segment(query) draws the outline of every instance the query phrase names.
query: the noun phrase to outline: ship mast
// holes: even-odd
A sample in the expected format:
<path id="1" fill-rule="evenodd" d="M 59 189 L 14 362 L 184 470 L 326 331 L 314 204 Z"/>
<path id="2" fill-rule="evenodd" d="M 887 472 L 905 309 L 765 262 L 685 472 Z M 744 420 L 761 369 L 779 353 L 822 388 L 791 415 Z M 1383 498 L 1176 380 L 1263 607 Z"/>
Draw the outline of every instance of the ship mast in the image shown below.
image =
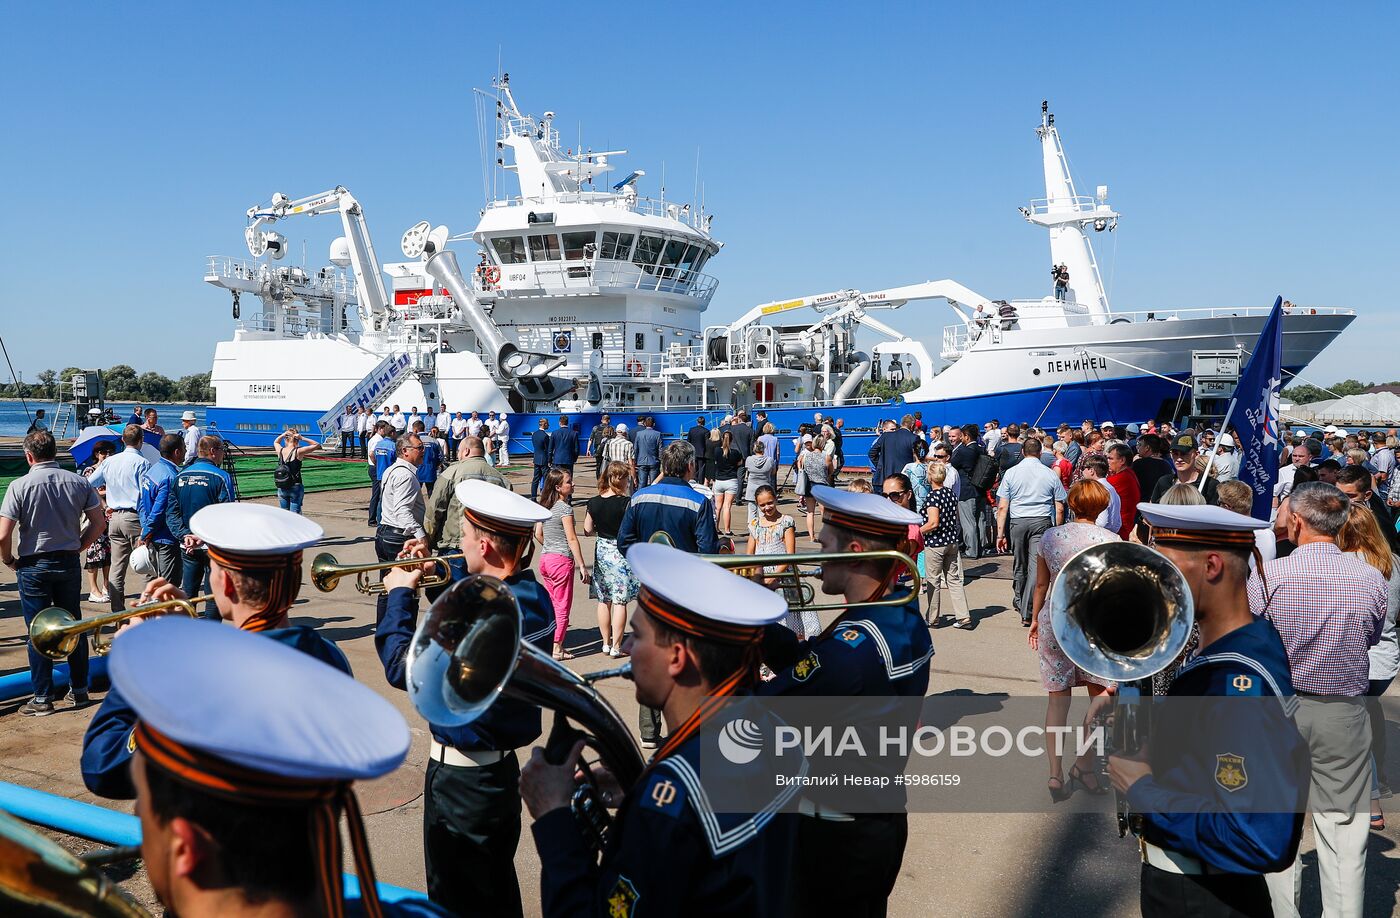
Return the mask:
<path id="1" fill-rule="evenodd" d="M 1042 102 L 1042 122 L 1036 130 L 1041 142 L 1046 193 L 1045 199 L 1035 201 L 1020 210 L 1028 221 L 1049 229 L 1053 265 L 1066 265 L 1070 279 L 1067 301 L 1071 309 L 1076 304 L 1099 324 L 1107 321 L 1111 313 L 1099 269 L 1088 234 L 1090 228 L 1099 231 L 1115 229 L 1119 215 L 1107 205 L 1107 186 L 1098 186 L 1096 197 L 1077 195 L 1060 136 L 1046 102 Z"/>

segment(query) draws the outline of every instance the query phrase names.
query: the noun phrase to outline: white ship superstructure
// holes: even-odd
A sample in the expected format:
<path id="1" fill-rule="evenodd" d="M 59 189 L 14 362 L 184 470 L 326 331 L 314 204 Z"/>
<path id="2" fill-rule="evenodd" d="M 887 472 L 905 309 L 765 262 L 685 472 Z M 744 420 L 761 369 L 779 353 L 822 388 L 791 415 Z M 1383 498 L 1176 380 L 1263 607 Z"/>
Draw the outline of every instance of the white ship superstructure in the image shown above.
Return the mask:
<path id="1" fill-rule="evenodd" d="M 1268 310 L 1255 308 L 1113 311 L 1105 291 L 1090 237 L 1113 230 L 1120 218 L 1100 185 L 1092 197 L 1078 195 L 1048 104 L 1037 127 L 1047 196 L 1019 209 L 1027 222 L 1048 231 L 1052 261 L 1069 275 L 1061 288 L 1037 300 L 995 300 L 949 279 L 873 291 L 839 290 L 762 303 L 726 325 L 704 321 L 719 283 L 706 270 L 723 245 L 710 234 L 713 217 L 701 206 L 641 196 L 642 170 L 612 180 L 622 151 L 563 148 L 551 111 L 538 118 L 522 112 L 504 75 L 482 99 L 494 117 L 494 187 L 513 182 L 518 193 L 487 202 L 473 231 L 460 237 L 425 220 L 402 234 L 405 261 L 379 266 L 361 204 L 344 187 L 296 201 L 282 195 L 249 210 L 245 241 L 255 261 L 211 258 L 205 280 L 234 291 L 238 331 L 216 351 L 212 381 L 219 401 L 211 416 L 225 433 L 242 442 L 263 442 L 285 425 L 310 427 L 351 393 L 364 404 L 526 412 L 515 432 L 528 435 L 534 411 L 656 415 L 664 433 L 683 430 L 696 413 L 765 406 L 779 426 L 816 410 L 847 416 L 847 429 L 866 427 L 892 411 L 888 402 L 855 397 L 861 383 L 872 376 L 917 376 L 918 384 L 902 401 L 936 424 L 995 417 L 1040 421 L 1101 417 L 1145 419 L 1181 413 L 1193 352 L 1239 350 L 1252 346 Z M 313 273 L 279 264 L 288 243 L 270 226 L 291 216 L 339 213 L 346 234 L 331 246 L 331 265 Z M 1285 321 L 1285 369 L 1299 370 L 1354 318 L 1348 310 L 1295 309 Z M 923 343 L 875 315 L 926 300 L 944 300 L 957 322 L 942 330 L 939 366 Z M 251 315 L 238 315 L 240 294 L 255 296 L 263 306 Z M 474 243 L 464 272 L 452 243 Z M 773 324 L 800 309 L 809 314 L 803 323 Z M 933 314 L 919 313 L 916 324 L 928 329 Z"/>

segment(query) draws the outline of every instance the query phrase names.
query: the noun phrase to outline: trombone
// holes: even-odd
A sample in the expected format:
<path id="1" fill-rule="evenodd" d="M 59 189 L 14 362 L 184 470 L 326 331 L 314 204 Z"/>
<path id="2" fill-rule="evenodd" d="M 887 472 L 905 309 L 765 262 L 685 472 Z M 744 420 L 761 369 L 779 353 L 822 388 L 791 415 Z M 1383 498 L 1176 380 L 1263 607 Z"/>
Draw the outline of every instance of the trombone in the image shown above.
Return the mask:
<path id="1" fill-rule="evenodd" d="M 214 600 L 213 594 L 185 599 L 173 599 L 149 603 L 87 619 L 79 619 L 67 610 L 57 607 L 49 607 L 36 614 L 29 627 L 29 640 L 35 651 L 54 661 L 61 661 L 74 652 L 85 634 L 92 633 L 92 653 L 100 656 L 110 652 L 112 638 L 102 636 L 99 630 L 109 625 L 115 625 L 135 617 L 177 610 L 193 618 L 197 616 L 196 605 Z"/>
<path id="2" fill-rule="evenodd" d="M 391 561 L 355 565 L 349 564 L 339 564 L 333 554 L 322 552 L 313 559 L 310 571 L 310 580 L 321 593 L 334 591 L 342 577 L 354 574 L 356 578 L 355 585 L 359 592 L 367 594 L 378 594 L 386 591 L 381 581 L 370 581 L 369 574 L 399 567 L 411 567 L 428 563 L 435 563 L 442 573 L 426 575 L 419 585 L 426 588 L 448 585 L 453 581 L 449 561 L 465 558 L 462 552 L 418 558 L 403 558 Z"/>
<path id="3" fill-rule="evenodd" d="M 873 550 L 875 551 L 798 554 L 743 555 L 729 554 L 699 555 L 702 559 L 755 580 L 776 579 L 775 587 L 789 596 L 789 607 L 794 610 L 816 612 L 847 609 L 851 604 L 843 600 L 829 603 L 816 603 L 816 590 L 810 580 L 821 577 L 821 566 L 804 570 L 799 565 L 860 562 L 883 560 L 892 561 L 906 568 L 915 584 L 921 580 L 915 561 L 906 554 L 895 550 Z M 888 596 L 862 604 L 876 606 L 903 606 L 919 594 L 896 590 Z M 788 565 L 787 571 L 769 575 L 760 573 L 765 566 Z"/>

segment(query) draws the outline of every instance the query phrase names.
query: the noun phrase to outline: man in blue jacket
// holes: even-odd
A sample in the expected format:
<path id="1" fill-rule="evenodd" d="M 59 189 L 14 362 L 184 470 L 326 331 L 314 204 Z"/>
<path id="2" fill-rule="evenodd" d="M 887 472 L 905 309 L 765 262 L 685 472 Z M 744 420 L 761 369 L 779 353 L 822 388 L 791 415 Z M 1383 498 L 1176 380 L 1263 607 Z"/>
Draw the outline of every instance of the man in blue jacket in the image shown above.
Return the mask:
<path id="1" fill-rule="evenodd" d="M 906 465 L 915 459 L 914 448 L 918 439 L 913 430 L 914 419 L 912 414 L 906 414 L 901 420 L 900 426 L 882 433 L 876 440 L 869 453 L 872 469 L 872 487 L 878 490 L 884 479 L 901 472 Z"/>
<path id="2" fill-rule="evenodd" d="M 177 542 L 166 521 L 172 496 L 174 482 L 185 459 L 185 447 L 183 437 L 177 434 L 165 434 L 160 441 L 160 460 L 142 474 L 137 508 L 141 526 L 140 542 L 148 547 L 156 575 L 172 583 L 179 579 L 180 566 Z"/>
<path id="3" fill-rule="evenodd" d="M 571 476 L 579 454 L 578 436 L 576 431 L 570 426 L 567 418 L 562 416 L 559 419 L 559 427 L 551 437 L 551 457 L 553 465 L 568 470 Z"/>
<path id="4" fill-rule="evenodd" d="M 548 422 L 546 418 L 539 418 L 538 429 L 532 433 L 533 471 L 530 496 L 532 501 L 537 499 L 539 489 L 550 466 L 551 454 L 551 438 L 548 428 Z"/>
<path id="5" fill-rule="evenodd" d="M 184 549 L 181 589 L 190 597 L 210 593 L 210 565 L 208 548 L 192 532 L 187 523 L 200 510 L 213 504 L 230 503 L 236 500 L 232 476 L 222 467 L 225 451 L 224 441 L 219 436 L 207 435 L 200 438 L 197 449 L 198 457 L 179 473 L 174 484 L 174 498 L 168 503 L 167 524 Z M 212 601 L 206 604 L 199 616 L 216 621 L 220 618 L 216 604 Z"/>

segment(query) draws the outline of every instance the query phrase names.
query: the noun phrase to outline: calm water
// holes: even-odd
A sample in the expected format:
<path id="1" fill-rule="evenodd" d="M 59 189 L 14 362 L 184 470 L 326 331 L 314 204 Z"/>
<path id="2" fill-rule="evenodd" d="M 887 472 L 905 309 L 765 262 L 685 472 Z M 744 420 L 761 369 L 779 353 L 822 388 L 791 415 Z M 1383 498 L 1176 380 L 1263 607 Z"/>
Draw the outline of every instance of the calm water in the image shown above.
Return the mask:
<path id="1" fill-rule="evenodd" d="M 23 436 L 27 431 L 30 421 L 19 401 L 0 401 L 0 436 Z M 194 410 L 201 426 L 204 420 L 205 406 L 192 405 L 154 405 L 159 414 L 159 423 L 169 431 L 180 429 L 179 417 L 187 409 Z M 55 408 L 53 402 L 39 403 L 29 401 L 28 406 L 31 413 L 37 408 L 43 407 L 52 430 Z M 132 403 L 108 403 L 124 422 L 131 411 Z M 73 438 L 80 427 L 70 422 L 67 433 L 67 439 Z"/>

